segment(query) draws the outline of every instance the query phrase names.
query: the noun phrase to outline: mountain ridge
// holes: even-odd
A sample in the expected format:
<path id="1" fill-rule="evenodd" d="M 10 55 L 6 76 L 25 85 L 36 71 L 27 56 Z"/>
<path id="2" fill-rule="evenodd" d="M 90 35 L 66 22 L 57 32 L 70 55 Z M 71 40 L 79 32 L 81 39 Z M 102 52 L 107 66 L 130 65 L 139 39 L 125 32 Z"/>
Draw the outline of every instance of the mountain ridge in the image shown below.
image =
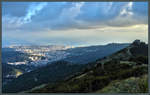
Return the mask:
<path id="1" fill-rule="evenodd" d="M 53 93 L 63 93 L 61 92 L 67 93 L 78 92 L 76 93 L 94 92 L 103 88 L 108 85 L 111 81 L 118 79 L 120 80 L 132 77 L 139 77 L 143 75 L 148 73 L 148 68 L 147 63 L 148 65 L 148 58 L 143 56 L 147 55 L 148 46 L 147 45 L 142 43 L 138 44 L 138 45 L 133 42 L 131 45 L 126 48 L 119 51 L 107 57 L 96 61 L 96 63 L 93 67 L 89 68 L 82 73 L 71 78 L 57 85 L 53 85 L 49 84 L 42 88 L 33 90 L 34 91 L 29 91 L 32 93 L 48 92 Z M 141 49 L 141 47 L 144 48 L 144 52 L 145 53 L 136 51 L 138 52 L 132 51 L 135 49 Z M 148 90 L 143 90 L 145 92 L 149 91 L 147 87 L 146 89 Z M 136 56 L 134 55 L 135 53 L 136 55 Z M 137 89 L 140 90 L 142 89 Z M 122 91 L 117 91 L 120 92 Z M 145 61 L 146 59 L 147 61 Z M 137 92 L 139 92 L 138 90 Z M 112 67 L 114 68 L 111 68 Z"/>

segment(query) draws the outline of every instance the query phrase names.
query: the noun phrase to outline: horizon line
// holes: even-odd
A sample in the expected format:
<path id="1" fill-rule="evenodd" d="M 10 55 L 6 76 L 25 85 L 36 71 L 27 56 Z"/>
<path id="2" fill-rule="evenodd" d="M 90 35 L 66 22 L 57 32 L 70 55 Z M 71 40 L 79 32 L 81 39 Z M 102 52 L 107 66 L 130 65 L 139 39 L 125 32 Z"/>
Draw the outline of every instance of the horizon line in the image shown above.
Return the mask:
<path id="1" fill-rule="evenodd" d="M 59 44 L 38 44 L 40 45 L 34 44 L 17 44 L 7 45 L 3 46 L 2 44 L 2 48 L 5 48 L 13 46 L 64 46 L 77 47 L 83 47 L 96 46 L 103 45 L 116 44 L 130 44 L 134 42 L 135 40 L 131 42 L 110 42 L 102 44 L 88 44 L 82 45 L 84 44 L 80 45 L 73 45 Z M 144 43 L 148 44 L 148 42 L 140 40 L 140 42 L 144 42 Z M 135 39 L 138 40 L 140 39 Z"/>

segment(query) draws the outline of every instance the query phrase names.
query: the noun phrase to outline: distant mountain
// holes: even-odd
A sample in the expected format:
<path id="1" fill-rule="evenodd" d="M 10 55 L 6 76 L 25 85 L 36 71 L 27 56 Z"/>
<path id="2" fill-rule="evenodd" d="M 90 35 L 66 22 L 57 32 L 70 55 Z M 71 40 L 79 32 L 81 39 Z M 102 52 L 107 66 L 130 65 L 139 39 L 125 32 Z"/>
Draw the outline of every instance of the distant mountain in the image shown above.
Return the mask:
<path id="1" fill-rule="evenodd" d="M 85 93 L 89 92 L 91 93 L 98 92 L 96 93 L 103 92 L 109 93 L 111 92 L 120 93 L 118 92 L 131 93 L 141 93 L 148 92 L 148 80 L 146 76 L 148 75 L 148 45 L 143 42 L 141 42 L 138 40 L 136 40 L 129 46 L 111 55 L 98 60 L 92 63 L 94 65 L 91 65 L 82 72 L 78 74 L 73 76 L 70 78 L 63 81 L 58 84 L 48 84 L 43 87 L 39 88 L 30 91 L 28 92 L 37 93 L 73 93 L 71 92 L 80 93 Z"/>
<path id="2" fill-rule="evenodd" d="M 73 63 L 77 63 L 84 64 L 94 61 L 99 58 L 103 58 L 104 57 L 112 54 L 130 45 L 126 43 L 127 44 L 123 43 L 125 44 L 114 43 L 110 43 L 112 44 L 102 45 L 93 46 L 85 47 L 80 47 L 67 49 L 66 52 L 70 54 L 64 59 L 62 59 Z"/>
<path id="3" fill-rule="evenodd" d="M 29 55 L 18 51 L 16 51 L 12 48 L 2 48 L 2 63 L 14 62 L 18 62 L 26 60 L 29 60 L 29 57 L 28 59 Z"/>

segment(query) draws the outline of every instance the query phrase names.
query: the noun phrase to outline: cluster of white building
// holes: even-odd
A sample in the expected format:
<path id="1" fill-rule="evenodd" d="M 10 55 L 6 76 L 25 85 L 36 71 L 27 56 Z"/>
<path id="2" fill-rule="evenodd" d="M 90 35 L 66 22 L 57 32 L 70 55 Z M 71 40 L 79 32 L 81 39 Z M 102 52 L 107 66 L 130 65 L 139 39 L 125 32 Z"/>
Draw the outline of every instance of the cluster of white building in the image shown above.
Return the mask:
<path id="1" fill-rule="evenodd" d="M 6 64 L 14 65 L 18 65 L 27 64 L 27 62 L 12 62 L 14 63 L 9 62 Z"/>

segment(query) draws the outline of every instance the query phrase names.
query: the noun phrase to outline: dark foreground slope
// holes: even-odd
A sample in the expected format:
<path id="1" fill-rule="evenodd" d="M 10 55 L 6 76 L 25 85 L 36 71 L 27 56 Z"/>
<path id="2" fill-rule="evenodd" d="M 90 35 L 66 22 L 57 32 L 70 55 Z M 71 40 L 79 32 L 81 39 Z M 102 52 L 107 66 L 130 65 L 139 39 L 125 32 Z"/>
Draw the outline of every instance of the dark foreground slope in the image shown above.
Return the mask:
<path id="1" fill-rule="evenodd" d="M 115 53 L 110 56 L 104 58 L 96 61 L 92 67 L 90 68 L 85 69 L 82 73 L 64 81 L 58 84 L 48 84 L 45 86 L 31 91 L 29 92 L 36 93 L 61 93 L 65 92 L 66 93 L 75 92 L 82 93 L 86 93 L 90 92 L 91 93 L 96 92 L 100 93 L 101 92 L 129 92 L 133 93 L 136 92 L 141 93 L 148 92 L 148 81 L 147 77 L 148 71 L 148 45 L 142 42 L 134 41 L 130 46 Z"/>
<path id="2" fill-rule="evenodd" d="M 19 77 L 13 80 L 9 83 L 5 85 L 3 85 L 2 89 L 3 93 L 13 93 L 20 92 L 24 91 L 29 90 L 39 85 L 45 84 L 49 82 L 50 83 L 56 83 L 63 80 L 68 77 L 68 76 L 73 74 L 81 70 L 84 66 L 81 64 L 71 64 L 65 61 L 57 61 L 59 62 L 55 62 L 48 65 L 44 67 L 37 68 L 36 70 L 29 72 L 19 76 Z"/>

